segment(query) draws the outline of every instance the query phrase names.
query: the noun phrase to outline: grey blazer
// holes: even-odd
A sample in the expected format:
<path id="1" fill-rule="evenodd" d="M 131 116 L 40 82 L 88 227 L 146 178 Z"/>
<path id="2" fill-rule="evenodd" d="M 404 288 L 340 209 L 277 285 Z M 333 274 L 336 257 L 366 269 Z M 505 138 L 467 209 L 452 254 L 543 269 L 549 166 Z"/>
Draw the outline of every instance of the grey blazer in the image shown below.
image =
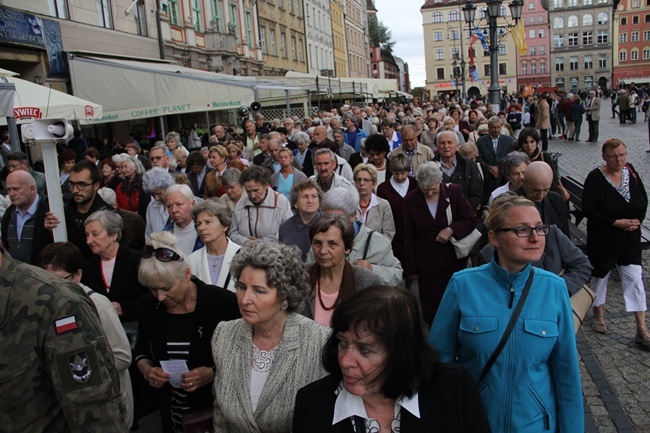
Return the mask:
<path id="1" fill-rule="evenodd" d="M 368 228 L 384 235 L 390 241 L 392 241 L 395 235 L 396 231 L 392 210 L 388 201 L 382 198 L 376 197 L 379 203 L 378 206 L 372 208 L 367 211 L 368 213 L 365 224 Z M 361 214 L 358 208 L 356 214 L 356 219 L 361 221 Z"/>
<path id="2" fill-rule="evenodd" d="M 212 338 L 212 353 L 216 368 L 213 392 L 215 397 L 213 426 L 215 432 L 223 433 L 248 432 L 270 433 L 291 432 L 295 396 L 300 388 L 325 376 L 321 360 L 322 349 L 331 330 L 297 313 L 288 313 L 282 339 L 268 377 L 259 399 L 257 410 L 253 412 L 250 394 L 250 381 L 252 357 L 252 325 L 248 324 L 242 319 L 219 323 Z"/>

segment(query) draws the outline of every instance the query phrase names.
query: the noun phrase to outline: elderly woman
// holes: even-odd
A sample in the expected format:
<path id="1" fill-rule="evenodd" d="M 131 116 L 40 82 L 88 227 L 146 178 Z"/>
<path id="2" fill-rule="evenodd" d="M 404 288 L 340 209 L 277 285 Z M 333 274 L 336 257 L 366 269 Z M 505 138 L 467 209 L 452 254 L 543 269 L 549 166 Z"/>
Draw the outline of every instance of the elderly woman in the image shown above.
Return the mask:
<path id="1" fill-rule="evenodd" d="M 471 143 L 476 144 L 479 138 L 485 135 L 489 135 L 489 129 L 487 125 L 487 119 L 483 117 L 477 119 L 475 123 L 474 128 L 469 134 L 468 138 L 465 143 Z"/>
<path id="2" fill-rule="evenodd" d="M 130 343 L 114 307 L 106 296 L 96 292 L 81 283 L 83 272 L 81 268 L 83 257 L 80 250 L 70 242 L 56 242 L 46 246 L 39 254 L 36 265 L 54 275 L 69 281 L 79 284 L 93 302 L 115 360 L 115 367 L 119 374 L 121 394 L 126 408 L 126 422 L 129 427 L 133 424 L 133 394 L 129 372 L 129 368 L 132 359 Z"/>
<path id="3" fill-rule="evenodd" d="M 296 183 L 293 187 L 291 191 L 290 203 L 295 212 L 294 216 L 285 221 L 280 225 L 278 237 L 280 242 L 290 245 L 294 245 L 298 247 L 302 253 L 301 257 L 304 262 L 311 247 L 311 240 L 309 236 L 309 231 L 311 226 L 321 215 L 319 209 L 323 194 L 315 180 L 307 179 Z"/>
<path id="4" fill-rule="evenodd" d="M 405 275 L 412 281 L 417 280 L 424 322 L 431 324 L 437 311 L 448 281 L 454 273 L 465 268 L 467 262 L 467 258 L 457 259 L 454 247 L 450 241 L 451 237 L 462 239 L 471 233 L 476 226 L 476 218 L 470 204 L 463 194 L 461 187 L 455 184 L 446 184 L 442 182 L 442 173 L 439 163 L 429 162 L 420 166 L 416 175 L 419 188 L 408 194 L 404 199 L 405 257 L 404 263 Z"/>
<path id="5" fill-rule="evenodd" d="M 460 131 L 458 131 L 457 126 L 458 126 L 453 118 L 449 117 L 445 117 L 442 122 L 441 126 L 438 130 L 439 132 L 444 128 L 449 128 L 449 130 L 453 131 L 456 135 L 457 136 L 459 145 L 463 145 L 465 143 L 465 139 Z"/>
<path id="6" fill-rule="evenodd" d="M 207 199 L 211 197 L 221 197 L 225 191 L 222 181 L 222 175 L 227 168 L 228 154 L 227 149 L 223 146 L 219 145 L 210 147 L 209 152 L 209 160 L 214 170 L 206 175 L 204 185 L 205 183 L 203 198 Z"/>
<path id="7" fill-rule="evenodd" d="M 196 205 L 197 201 L 189 186 L 185 185 L 173 184 L 165 192 L 164 199 L 170 218 L 163 230 L 173 233 L 177 240 L 178 247 L 184 254 L 188 255 L 204 246 L 199 235 L 197 234 L 191 214 L 192 207 Z"/>
<path id="8" fill-rule="evenodd" d="M 562 194 L 558 187 L 559 181 L 559 173 L 556 165 L 553 161 L 549 153 L 541 150 L 539 146 L 540 140 L 540 136 L 536 129 L 528 127 L 530 128 L 525 128 L 520 132 L 517 145 L 529 158 L 530 162 L 541 161 L 545 162 L 550 166 L 553 171 L 553 178 L 551 188 L 551 190 Z"/>
<path id="9" fill-rule="evenodd" d="M 329 335 L 328 329 L 297 313 L 302 311 L 304 298 L 309 290 L 308 277 L 303 266 L 298 249 L 275 242 L 255 242 L 243 247 L 233 260 L 231 267 L 232 276 L 237 282 L 236 296 L 243 319 L 218 324 L 212 339 L 212 353 L 216 369 L 213 391 L 216 400 L 214 406 L 214 432 L 240 431 L 253 432 L 290 432 L 296 392 L 302 387 L 324 376 L 325 372 L 319 362 L 325 341 Z"/>
<path id="10" fill-rule="evenodd" d="M 150 196 L 143 191 L 142 184 L 142 176 L 144 169 L 141 163 L 134 157 L 124 155 L 121 163 L 122 173 L 124 180 L 120 183 L 116 189 L 116 196 L 118 208 L 139 213 L 144 217 L 146 214 L 146 207 L 150 200 Z"/>
<path id="11" fill-rule="evenodd" d="M 641 223 L 644 219 L 648 203 L 647 194 L 638 172 L 626 161 L 627 151 L 625 143 L 618 139 L 609 139 L 602 145 L 602 156 L 605 164 L 591 171 L 585 180 L 583 198 L 583 209 L 587 222 L 587 254 L 594 268 L 592 273 L 591 286 L 597 294 L 593 306 L 594 319 L 592 327 L 594 331 L 604 333 L 607 329 L 604 317 L 604 305 L 606 300 L 608 280 L 611 271 L 614 267 L 618 267 L 625 303 L 626 311 L 634 313 L 636 324 L 636 333 L 635 342 L 650 348 L 650 333 L 645 322 L 646 294 L 642 278 Z"/>
<path id="12" fill-rule="evenodd" d="M 511 152 L 501 160 L 499 172 L 501 176 L 504 176 L 507 181 L 505 184 L 495 189 L 491 194 L 487 205 L 490 206 L 496 197 L 508 191 L 512 191 L 522 186 L 524 178 L 524 173 L 530 162 L 528 155 L 522 152 Z"/>
<path id="13" fill-rule="evenodd" d="M 177 246 L 173 235 L 166 232 L 158 232 L 151 235 L 142 255 L 142 260 L 138 273 L 139 282 L 151 291 L 142 304 L 135 354 L 135 362 L 144 379 L 156 392 L 164 432 L 174 432 L 183 431 L 183 415 L 202 409 L 209 409 L 214 404 L 211 389 L 215 375 L 210 349 L 210 341 L 215 328 L 220 322 L 237 319 L 240 315 L 237 308 L 235 294 L 219 287 L 208 285 L 193 276 L 183 253 Z M 186 368 L 187 372 L 170 374 L 169 366 L 173 362 Z"/>
<path id="14" fill-rule="evenodd" d="M 391 207 L 387 200 L 377 197 L 374 192 L 377 187 L 377 170 L 373 165 L 367 164 L 358 164 L 354 170 L 354 180 L 356 188 L 359 194 L 359 206 L 355 217 L 370 229 L 382 234 L 392 241 L 396 231 L 395 224 Z"/>
<path id="15" fill-rule="evenodd" d="M 418 139 L 419 142 L 431 148 L 434 152 L 438 149 L 435 147 L 437 131 L 439 126 L 439 122 L 437 118 L 431 115 L 427 120 L 427 124 L 428 130 L 423 131 L 419 136 Z"/>
<path id="16" fill-rule="evenodd" d="M 388 141 L 384 135 L 380 134 L 374 134 L 365 139 L 365 150 L 368 157 L 368 163 L 373 164 L 377 172 L 377 183 L 380 184 L 391 178 L 392 175 L 388 166 L 387 157 L 390 150 L 390 146 Z"/>
<path id="17" fill-rule="evenodd" d="M 329 327 L 332 314 L 341 301 L 346 299 L 356 292 L 371 286 L 381 284 L 381 279 L 370 270 L 350 264 L 346 257 L 352 249 L 355 235 L 352 223 L 341 215 L 323 215 L 312 226 L 309 233 L 315 262 L 309 269 L 309 274 L 311 285 L 311 291 L 307 296 L 303 314 L 321 324 Z"/>
<path id="18" fill-rule="evenodd" d="M 166 138 L 167 150 L 168 156 L 174 157 L 174 151 L 177 149 L 182 149 L 188 156 L 189 152 L 182 144 L 181 136 L 178 132 L 172 131 L 167 134 Z"/>
<path id="19" fill-rule="evenodd" d="M 292 433 L 377 432 L 401 432 L 488 433 L 490 429 L 476 386 L 468 371 L 463 366 L 440 363 L 434 349 L 427 345 L 420 324 L 415 297 L 407 291 L 384 286 L 375 286 L 355 294 L 343 301 L 335 311 L 332 320 L 332 333 L 324 348 L 323 365 L 330 375 L 301 389 L 297 394 Z"/>
<path id="20" fill-rule="evenodd" d="M 292 151 L 287 148 L 280 148 L 277 156 L 280 166 L 280 170 L 272 175 L 270 183 L 271 187 L 278 192 L 282 193 L 287 199 L 291 199 L 291 190 L 294 185 L 299 182 L 307 179 L 307 177 L 302 171 L 295 169 L 292 165 L 294 158 Z"/>
<path id="21" fill-rule="evenodd" d="M 232 214 L 226 206 L 213 200 L 206 200 L 193 207 L 191 213 L 197 231 L 205 246 L 191 254 L 188 258 L 188 263 L 194 276 L 210 284 L 225 288 L 233 292 L 235 291 L 235 282 L 230 273 L 230 264 L 234 256 L 242 247 L 228 239 L 227 235 L 231 222 Z"/>
<path id="22" fill-rule="evenodd" d="M 138 283 L 137 272 L 141 254 L 120 244 L 123 228 L 123 220 L 119 214 L 111 210 L 100 210 L 90 215 L 85 221 L 86 241 L 94 256 L 82 263 L 83 275 L 81 279 L 82 283 L 111 300 L 114 307 L 122 322 L 138 321 L 137 309 L 139 300 L 147 291 Z"/>
<path id="23" fill-rule="evenodd" d="M 243 193 L 243 189 L 239 182 L 241 172 L 239 169 L 230 167 L 225 170 L 221 178 L 222 183 L 225 189 L 225 193 L 219 198 L 219 202 L 227 206 L 230 211 L 233 212 L 236 205 Z"/>
<path id="24" fill-rule="evenodd" d="M 153 167 L 152 169 L 144 173 L 142 179 L 143 190 L 153 198 L 147 205 L 146 214 L 146 219 L 145 237 L 147 240 L 151 233 L 163 230 L 169 219 L 169 215 L 164 202 L 164 196 L 166 189 L 175 184 L 173 178 L 166 169 L 158 167 Z"/>
<path id="25" fill-rule="evenodd" d="M 126 152 L 128 155 L 138 159 L 143 166 L 145 170 L 151 169 L 151 163 L 148 158 L 142 155 L 142 151 L 140 147 L 135 143 L 131 142 L 126 145 Z"/>
<path id="26" fill-rule="evenodd" d="M 187 173 L 187 161 L 188 155 L 183 148 L 176 148 L 173 152 L 173 159 L 176 163 L 175 170 L 181 173 Z"/>
<path id="27" fill-rule="evenodd" d="M 114 161 L 110 158 L 106 158 L 101 161 L 100 166 L 103 178 L 101 186 L 112 188 L 114 191 L 121 182 L 120 178 L 117 174 L 117 167 Z"/>
<path id="28" fill-rule="evenodd" d="M 455 362 L 467 367 L 477 382 L 492 430 L 496 432 L 580 432 L 584 431 L 583 402 L 573 323 L 573 317 L 566 285 L 562 279 L 544 270 L 532 267 L 531 262 L 540 260 L 543 253 L 548 226 L 544 225 L 534 203 L 522 197 L 505 194 L 495 200 L 485 221 L 490 241 L 496 251 L 490 264 L 456 273 L 450 281 L 429 335 L 429 342 L 438 348 L 442 362 Z M 501 351 L 495 351 L 495 347 L 502 337 L 506 340 Z M 505 328 L 510 328 L 513 333 L 504 335 Z"/>
<path id="29" fill-rule="evenodd" d="M 243 154 L 242 149 L 236 142 L 230 142 L 226 147 L 228 154 L 228 163 L 230 166 L 230 163 L 237 160 L 242 162 L 246 167 L 250 167 L 250 162 L 242 157 Z"/>

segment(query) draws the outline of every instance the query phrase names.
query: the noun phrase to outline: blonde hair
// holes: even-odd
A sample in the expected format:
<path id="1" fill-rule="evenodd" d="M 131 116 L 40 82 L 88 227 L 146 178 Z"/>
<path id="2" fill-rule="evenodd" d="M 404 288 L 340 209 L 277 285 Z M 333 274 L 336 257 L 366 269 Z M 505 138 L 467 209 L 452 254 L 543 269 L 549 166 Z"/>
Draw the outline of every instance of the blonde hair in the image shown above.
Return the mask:
<path id="1" fill-rule="evenodd" d="M 189 267 L 184 254 L 177 246 L 177 238 L 170 232 L 155 232 L 150 235 L 147 244 L 155 249 L 160 248 L 167 248 L 173 251 L 180 256 L 180 260 L 169 262 L 161 262 L 153 255 L 147 258 L 142 258 L 138 270 L 138 280 L 144 287 L 153 288 L 167 288 L 172 286 L 176 279 L 183 279 L 186 271 Z"/>
<path id="2" fill-rule="evenodd" d="M 536 209 L 535 203 L 528 199 L 513 192 L 507 192 L 500 195 L 493 201 L 488 214 L 485 220 L 485 225 L 489 231 L 494 231 L 503 227 L 504 221 L 512 208 L 517 207 L 532 207 Z"/>
<path id="3" fill-rule="evenodd" d="M 376 183 L 378 179 L 377 169 L 374 165 L 361 163 L 356 166 L 353 172 L 353 178 L 356 182 L 356 178 L 357 174 L 361 171 L 365 171 L 368 172 L 370 176 L 372 181 Z"/>

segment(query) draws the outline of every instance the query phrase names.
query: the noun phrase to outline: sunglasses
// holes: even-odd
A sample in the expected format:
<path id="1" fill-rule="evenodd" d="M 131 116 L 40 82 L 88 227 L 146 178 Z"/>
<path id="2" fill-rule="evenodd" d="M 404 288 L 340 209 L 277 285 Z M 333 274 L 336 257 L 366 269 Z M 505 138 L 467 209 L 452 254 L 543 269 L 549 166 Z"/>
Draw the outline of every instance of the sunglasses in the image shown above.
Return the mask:
<path id="1" fill-rule="evenodd" d="M 153 254 L 156 259 L 162 262 L 166 262 L 177 261 L 181 259 L 180 255 L 168 248 L 160 248 L 154 249 L 151 245 L 146 245 L 142 252 L 142 258 L 150 258 Z"/>

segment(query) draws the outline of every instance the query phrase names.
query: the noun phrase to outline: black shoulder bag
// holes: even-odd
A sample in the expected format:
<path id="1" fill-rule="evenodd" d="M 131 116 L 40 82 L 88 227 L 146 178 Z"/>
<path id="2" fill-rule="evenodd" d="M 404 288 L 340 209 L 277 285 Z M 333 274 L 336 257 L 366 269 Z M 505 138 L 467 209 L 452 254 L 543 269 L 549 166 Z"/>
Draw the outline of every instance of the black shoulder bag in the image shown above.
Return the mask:
<path id="1" fill-rule="evenodd" d="M 517 321 L 530 290 L 534 275 L 534 268 L 531 267 L 530 272 L 520 299 L 517 304 L 506 329 L 499 343 L 485 365 L 477 382 L 477 385 L 483 381 L 499 356 L 508 340 Z"/>

